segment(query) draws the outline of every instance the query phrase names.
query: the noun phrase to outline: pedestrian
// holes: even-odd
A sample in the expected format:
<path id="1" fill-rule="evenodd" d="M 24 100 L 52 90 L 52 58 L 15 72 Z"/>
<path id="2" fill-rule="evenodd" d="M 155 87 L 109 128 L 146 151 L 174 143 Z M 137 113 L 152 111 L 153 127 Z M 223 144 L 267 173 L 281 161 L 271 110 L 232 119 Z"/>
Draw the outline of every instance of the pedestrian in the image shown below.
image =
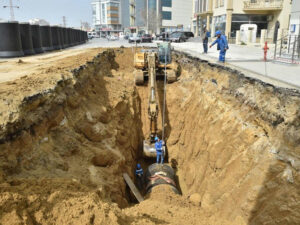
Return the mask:
<path id="1" fill-rule="evenodd" d="M 159 163 L 159 161 L 162 165 L 164 162 L 164 153 L 163 148 L 164 142 L 162 140 L 161 141 L 159 137 L 155 137 L 155 141 L 156 141 L 155 146 L 157 157 L 157 159 L 156 162 Z"/>
<path id="2" fill-rule="evenodd" d="M 217 38 L 210 46 L 210 48 L 217 43 L 218 44 L 217 49 L 220 51 L 219 56 L 219 61 L 225 63 L 225 59 L 226 51 L 229 49 L 227 40 L 225 35 L 222 35 L 221 31 L 217 31 L 215 35 L 217 36 Z"/>
<path id="3" fill-rule="evenodd" d="M 142 191 L 144 183 L 144 175 L 143 170 L 140 164 L 137 164 L 136 171 L 135 171 L 137 186 L 140 191 Z"/>
<path id="4" fill-rule="evenodd" d="M 205 54 L 207 54 L 208 50 L 208 40 L 210 36 L 210 33 L 207 29 L 206 31 L 206 27 L 205 26 L 202 34 L 203 45 L 204 53 Z"/>

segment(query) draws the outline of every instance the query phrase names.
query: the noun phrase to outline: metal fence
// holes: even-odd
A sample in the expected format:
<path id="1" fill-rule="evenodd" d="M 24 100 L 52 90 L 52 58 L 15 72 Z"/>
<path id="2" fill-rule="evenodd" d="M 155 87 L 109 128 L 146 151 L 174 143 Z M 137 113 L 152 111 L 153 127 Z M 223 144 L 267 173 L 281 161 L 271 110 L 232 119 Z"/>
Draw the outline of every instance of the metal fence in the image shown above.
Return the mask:
<path id="1" fill-rule="evenodd" d="M 300 63 L 300 36 L 298 35 L 287 35 L 280 39 L 275 42 L 274 59 L 275 60 L 285 61 L 291 63 Z"/>

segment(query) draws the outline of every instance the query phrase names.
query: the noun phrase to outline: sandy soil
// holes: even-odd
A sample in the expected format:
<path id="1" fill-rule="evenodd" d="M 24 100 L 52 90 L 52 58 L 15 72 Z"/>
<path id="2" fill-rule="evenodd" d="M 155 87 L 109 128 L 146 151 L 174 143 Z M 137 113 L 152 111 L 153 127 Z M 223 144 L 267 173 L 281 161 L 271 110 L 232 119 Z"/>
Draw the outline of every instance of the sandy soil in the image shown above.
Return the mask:
<path id="1" fill-rule="evenodd" d="M 299 93 L 291 90 L 278 89 L 255 80 L 250 80 L 237 73 L 218 66 L 205 64 L 185 56 L 174 56 L 174 62 L 180 66 L 181 74 L 179 81 L 167 86 L 166 139 L 169 152 L 169 163 L 176 170 L 182 195 L 176 195 L 166 186 L 157 186 L 141 205 L 130 202 L 130 195 L 122 178 L 122 173 L 126 172 L 133 178 L 134 167 L 141 158 L 141 144 L 149 129 L 147 114 L 148 87 L 135 87 L 133 80 L 133 49 L 118 49 L 109 52 L 99 48 L 81 51 L 68 51 L 66 55 L 59 53 L 50 56 L 46 55 L 0 63 L 1 76 L 6 72 L 17 78 L 0 84 L 0 224 L 144 224 L 255 225 L 263 224 L 294 225 L 300 223 L 299 188 L 300 100 Z M 158 96 L 160 100 L 159 107 L 162 108 L 162 86 L 159 82 Z M 158 129 L 162 129 L 160 112 Z"/>

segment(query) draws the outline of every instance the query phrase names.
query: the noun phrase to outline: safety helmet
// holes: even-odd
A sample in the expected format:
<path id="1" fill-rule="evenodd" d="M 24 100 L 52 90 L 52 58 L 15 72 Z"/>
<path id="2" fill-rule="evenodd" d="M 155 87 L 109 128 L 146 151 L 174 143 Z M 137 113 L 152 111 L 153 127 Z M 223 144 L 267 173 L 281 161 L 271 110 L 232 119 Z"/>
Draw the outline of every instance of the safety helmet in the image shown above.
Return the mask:
<path id="1" fill-rule="evenodd" d="M 159 139 L 156 135 L 155 140 L 155 141 L 159 140 Z"/>
<path id="2" fill-rule="evenodd" d="M 218 30 L 217 32 L 216 30 L 215 36 L 220 35 L 222 34 L 220 30 Z"/>
<path id="3" fill-rule="evenodd" d="M 137 164 L 137 168 L 140 169 L 141 169 L 141 165 L 139 164 Z"/>

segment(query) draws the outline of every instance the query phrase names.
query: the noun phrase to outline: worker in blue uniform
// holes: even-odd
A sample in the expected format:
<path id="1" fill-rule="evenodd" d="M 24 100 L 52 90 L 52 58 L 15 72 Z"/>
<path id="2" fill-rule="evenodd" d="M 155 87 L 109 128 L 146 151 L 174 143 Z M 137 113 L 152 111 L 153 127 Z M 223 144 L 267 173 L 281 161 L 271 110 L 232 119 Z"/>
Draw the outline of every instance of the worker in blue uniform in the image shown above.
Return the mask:
<path id="1" fill-rule="evenodd" d="M 155 146 L 157 157 L 157 163 L 159 163 L 159 160 L 162 165 L 164 162 L 164 153 L 163 148 L 164 142 L 162 140 L 161 141 L 159 137 L 155 137 Z"/>
<path id="2" fill-rule="evenodd" d="M 220 50 L 219 57 L 219 61 L 224 63 L 225 61 L 226 50 L 227 51 L 229 49 L 227 40 L 225 35 L 222 35 L 221 31 L 217 31 L 215 35 L 217 36 L 217 38 L 210 46 L 210 48 L 217 43 L 218 44 L 217 49 Z"/>
<path id="3" fill-rule="evenodd" d="M 140 191 L 142 191 L 144 183 L 144 175 L 143 170 L 140 164 L 137 164 L 136 171 L 135 170 L 136 180 L 137 186 Z"/>

